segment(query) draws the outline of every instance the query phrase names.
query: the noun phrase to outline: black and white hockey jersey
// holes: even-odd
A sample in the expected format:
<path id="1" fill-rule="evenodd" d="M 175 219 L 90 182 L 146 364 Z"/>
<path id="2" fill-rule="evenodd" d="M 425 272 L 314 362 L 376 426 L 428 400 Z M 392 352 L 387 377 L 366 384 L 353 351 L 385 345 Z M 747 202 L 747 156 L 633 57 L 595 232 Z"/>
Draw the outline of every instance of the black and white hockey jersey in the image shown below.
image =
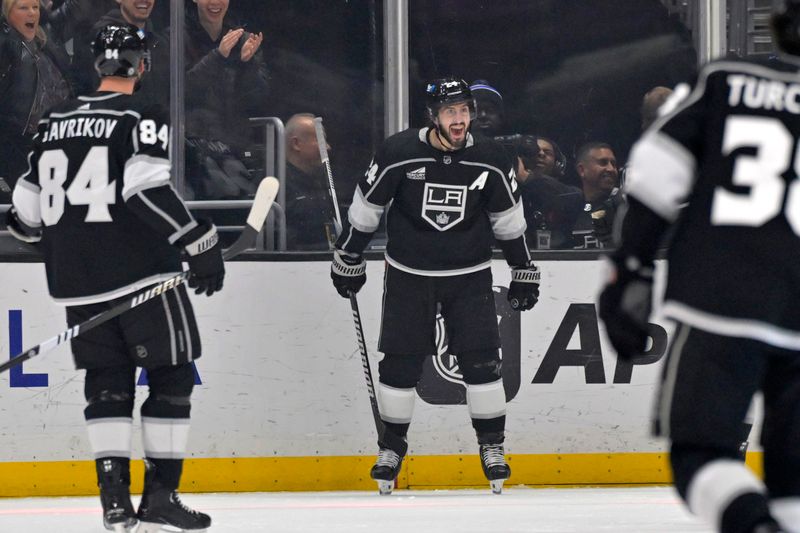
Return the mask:
<path id="1" fill-rule="evenodd" d="M 676 107 L 657 122 L 633 148 L 626 186 L 627 194 L 669 222 L 677 221 L 668 256 L 668 279 L 663 310 L 665 315 L 714 334 L 752 338 L 786 348 L 800 349 L 800 313 L 796 310 L 800 295 L 800 180 L 800 79 L 797 66 L 781 62 L 760 64 L 728 61 L 708 64 L 700 73 L 696 86 L 666 104 Z"/>
<path id="2" fill-rule="evenodd" d="M 474 272 L 490 266 L 494 239 L 498 240 L 509 264 L 516 266 L 528 265 L 530 257 L 525 240 L 526 223 L 511 159 L 501 145 L 490 139 L 476 139 L 468 135 L 465 148 L 452 152 L 444 152 L 430 145 L 428 139 L 429 128 L 406 130 L 390 137 L 384 142 L 357 188 L 348 215 L 349 229 L 338 238 L 337 247 L 349 252 L 361 253 L 378 227 L 383 211 L 388 208 L 386 224 L 387 236 L 386 261 L 393 266 L 409 273 L 433 276 L 447 276 Z"/>
<path id="3" fill-rule="evenodd" d="M 42 245 L 50 293 L 57 302 L 70 305 L 93 303 L 119 297 L 175 275 L 181 270 L 179 250 L 173 243 L 197 225 L 170 184 L 169 142 L 170 134 L 166 112 L 135 95 L 105 92 L 73 99 L 51 110 L 40 123 L 29 160 L 29 170 L 18 181 L 13 194 L 13 203 L 20 221 L 29 226 L 42 229 Z"/>

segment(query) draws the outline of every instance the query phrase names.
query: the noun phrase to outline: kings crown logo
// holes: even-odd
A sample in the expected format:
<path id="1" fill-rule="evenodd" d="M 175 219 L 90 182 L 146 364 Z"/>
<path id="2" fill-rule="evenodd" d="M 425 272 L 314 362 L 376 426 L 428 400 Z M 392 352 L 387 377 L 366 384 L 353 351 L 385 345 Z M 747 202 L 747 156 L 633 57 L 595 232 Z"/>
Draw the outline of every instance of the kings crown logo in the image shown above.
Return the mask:
<path id="1" fill-rule="evenodd" d="M 435 217 L 436 223 L 442 226 L 443 226 L 449 223 L 450 219 L 450 216 L 445 213 L 440 213 Z"/>

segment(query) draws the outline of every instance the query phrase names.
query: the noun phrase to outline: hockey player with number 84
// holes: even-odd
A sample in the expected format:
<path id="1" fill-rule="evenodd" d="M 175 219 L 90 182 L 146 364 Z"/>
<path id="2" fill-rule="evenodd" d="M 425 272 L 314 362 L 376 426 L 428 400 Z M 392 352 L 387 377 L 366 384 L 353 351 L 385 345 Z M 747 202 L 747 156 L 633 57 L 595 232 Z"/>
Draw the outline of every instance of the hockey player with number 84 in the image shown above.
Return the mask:
<path id="1" fill-rule="evenodd" d="M 211 518 L 184 505 L 177 495 L 188 439 L 194 372 L 192 362 L 201 356 L 200 336 L 185 285 L 178 283 L 101 324 L 98 319 L 140 291 L 182 275 L 181 253 L 189 265 L 188 286 L 209 296 L 222 288 L 225 271 L 218 235 L 212 223 L 195 220 L 170 184 L 169 129 L 166 112 L 134 92 L 137 84 L 146 71 L 149 58 L 146 36 L 134 26 L 115 24 L 104 27 L 93 40 L 95 67 L 102 80 L 97 92 L 66 102 L 49 111 L 40 123 L 27 173 L 18 179 L 6 223 L 10 232 L 22 241 L 38 242 L 45 261 L 49 292 L 56 302 L 65 305 L 69 328 L 84 326 L 95 320 L 98 325 L 70 339 L 76 367 L 85 370 L 85 416 L 91 448 L 94 454 L 105 528 L 121 533 L 132 531 L 139 521 L 138 533 L 154 533 L 167 526 L 179 531 L 203 532 L 210 526 Z M 137 366 L 148 370 L 149 394 L 141 408 L 143 443 L 146 469 L 144 491 L 138 511 L 134 510 L 129 494 L 132 423 Z"/>

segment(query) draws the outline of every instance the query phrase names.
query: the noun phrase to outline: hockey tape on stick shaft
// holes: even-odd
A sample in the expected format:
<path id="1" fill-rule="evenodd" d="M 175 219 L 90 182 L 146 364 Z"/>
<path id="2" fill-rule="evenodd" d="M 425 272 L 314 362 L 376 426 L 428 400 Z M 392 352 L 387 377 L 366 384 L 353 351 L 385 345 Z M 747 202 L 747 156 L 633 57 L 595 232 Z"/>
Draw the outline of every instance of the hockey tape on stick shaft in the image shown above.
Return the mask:
<path id="1" fill-rule="evenodd" d="M 368 353 L 366 346 L 356 293 L 350 292 L 349 296 L 356 334 L 359 349 L 375 425 L 380 441 L 387 445 L 401 456 L 405 456 L 407 449 L 407 444 L 405 440 L 387 431 L 380 415 Z M 337 237 L 341 234 L 343 227 L 331 168 L 327 150 L 327 144 L 321 117 L 315 117 L 314 123 L 321 161 L 323 163 L 328 181 L 329 190 L 335 214 L 335 228 Z"/>
<path id="2" fill-rule="evenodd" d="M 34 357 L 50 351 L 72 339 L 112 319 L 137 306 L 181 285 L 189 276 L 189 271 L 184 271 L 156 285 L 138 293 L 113 307 L 86 320 L 31 348 L 25 350 L 19 355 L 0 365 L 0 374 Z M 225 259 L 231 259 L 247 248 L 252 247 L 274 201 L 278 188 L 278 181 L 273 177 L 267 177 L 260 183 L 247 220 L 247 225 L 235 243 L 222 254 Z"/>
<path id="3" fill-rule="evenodd" d="M 328 186 L 333 205 L 335 217 L 334 223 L 337 237 L 341 233 L 343 228 L 333 177 L 332 170 L 327 150 L 327 143 L 321 117 L 315 117 L 314 123 L 321 161 L 325 169 L 328 182 Z"/>

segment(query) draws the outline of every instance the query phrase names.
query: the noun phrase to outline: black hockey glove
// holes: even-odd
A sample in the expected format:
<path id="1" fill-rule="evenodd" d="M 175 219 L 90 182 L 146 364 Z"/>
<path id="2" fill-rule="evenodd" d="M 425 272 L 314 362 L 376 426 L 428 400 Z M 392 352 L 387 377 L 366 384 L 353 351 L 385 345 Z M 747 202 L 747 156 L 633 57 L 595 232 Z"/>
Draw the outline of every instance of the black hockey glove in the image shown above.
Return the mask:
<path id="1" fill-rule="evenodd" d="M 334 250 L 333 259 L 331 267 L 331 277 L 333 284 L 340 296 L 349 299 L 351 291 L 354 294 L 358 292 L 366 282 L 366 263 L 360 255 L 352 254 L 337 249 Z"/>
<path id="2" fill-rule="evenodd" d="M 606 285 L 599 297 L 599 316 L 604 322 L 609 339 L 622 360 L 629 360 L 645 352 L 648 338 L 649 316 L 651 312 L 652 302 L 653 264 L 642 264 L 640 260 L 632 256 L 611 258 L 614 270 L 611 281 Z"/>
<path id="3" fill-rule="evenodd" d="M 531 309 L 537 303 L 539 296 L 539 287 L 541 276 L 539 269 L 531 263 L 529 266 L 512 268 L 512 280 L 509 287 L 507 298 L 512 308 L 517 311 L 523 311 Z"/>
<path id="4" fill-rule="evenodd" d="M 221 246 L 215 226 L 208 221 L 200 220 L 198 226 L 186 234 L 179 242 L 179 246 L 183 246 L 185 251 L 190 273 L 188 281 L 189 287 L 195 289 L 195 294 L 205 293 L 208 297 L 222 289 L 225 272 Z"/>
<path id="5" fill-rule="evenodd" d="M 19 219 L 16 209 L 12 207 L 6 214 L 6 223 L 7 229 L 11 234 L 12 236 L 21 241 L 34 244 L 40 242 L 42 235 L 41 227 L 33 227 L 26 224 Z"/>

